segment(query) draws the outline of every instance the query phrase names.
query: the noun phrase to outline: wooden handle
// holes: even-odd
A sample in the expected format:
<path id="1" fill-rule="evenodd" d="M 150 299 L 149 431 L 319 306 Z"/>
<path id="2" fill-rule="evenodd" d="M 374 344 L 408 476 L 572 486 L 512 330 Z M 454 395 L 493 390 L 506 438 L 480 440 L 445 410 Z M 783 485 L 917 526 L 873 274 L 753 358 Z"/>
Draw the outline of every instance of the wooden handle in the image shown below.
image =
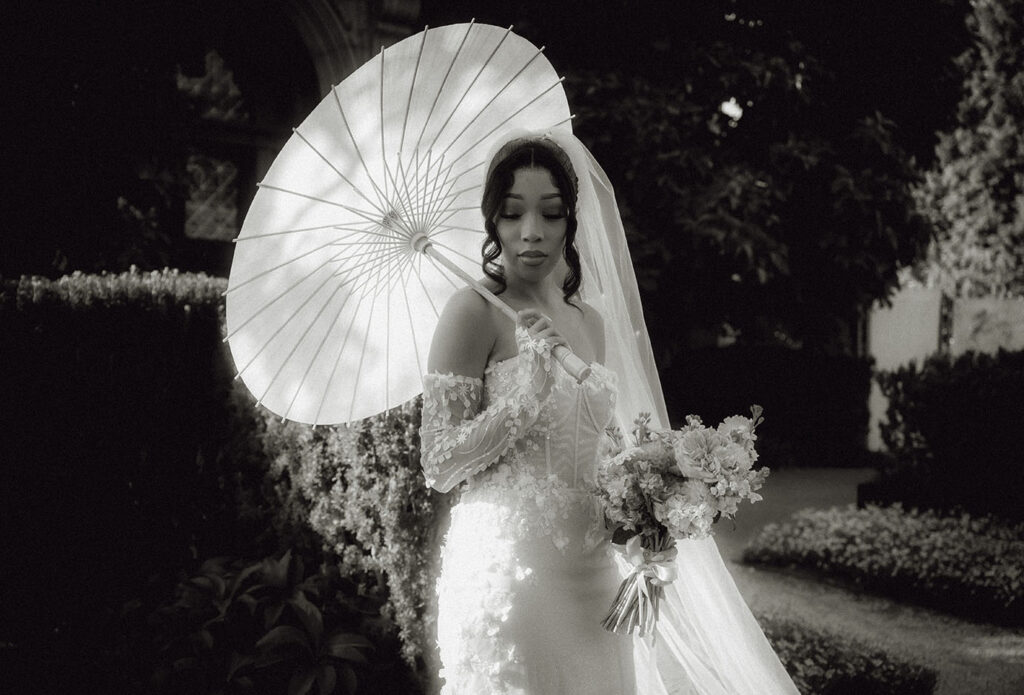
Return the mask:
<path id="1" fill-rule="evenodd" d="M 478 282 L 449 260 L 442 254 L 437 252 L 429 241 L 425 240 L 419 244 L 414 244 L 414 248 L 442 264 L 451 272 L 462 279 L 487 300 L 500 309 L 515 322 L 517 318 L 516 312 Z M 568 348 L 563 345 L 556 345 L 552 352 L 557 362 L 572 376 L 579 382 L 583 381 L 591 374 L 591 367 Z"/>
<path id="2" fill-rule="evenodd" d="M 562 365 L 565 370 L 579 382 L 582 382 L 589 377 L 591 370 L 590 366 L 568 348 L 564 345 L 559 344 L 553 349 L 552 353 L 556 360 Z"/>

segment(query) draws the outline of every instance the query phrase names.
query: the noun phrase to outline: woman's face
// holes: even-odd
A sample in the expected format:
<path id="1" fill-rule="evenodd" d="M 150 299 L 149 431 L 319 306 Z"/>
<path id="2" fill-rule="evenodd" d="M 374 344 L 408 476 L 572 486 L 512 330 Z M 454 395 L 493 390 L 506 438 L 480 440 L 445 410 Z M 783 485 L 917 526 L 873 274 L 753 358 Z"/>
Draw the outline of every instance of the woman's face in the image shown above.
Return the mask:
<path id="1" fill-rule="evenodd" d="M 513 185 L 501 203 L 495 224 L 502 248 L 501 255 L 507 281 L 518 279 L 535 282 L 549 275 L 561 261 L 567 226 L 565 205 L 552 176 L 545 168 L 518 168 L 514 173 Z"/>

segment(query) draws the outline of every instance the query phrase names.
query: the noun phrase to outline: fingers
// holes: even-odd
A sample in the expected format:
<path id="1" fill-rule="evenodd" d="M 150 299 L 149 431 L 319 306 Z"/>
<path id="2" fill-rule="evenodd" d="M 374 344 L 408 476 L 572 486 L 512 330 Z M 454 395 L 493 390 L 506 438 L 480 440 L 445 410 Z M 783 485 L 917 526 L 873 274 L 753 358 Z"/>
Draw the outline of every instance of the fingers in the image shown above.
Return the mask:
<path id="1" fill-rule="evenodd" d="M 553 345 L 563 344 L 567 345 L 567 342 L 558 332 L 550 318 L 539 311 L 531 308 L 519 311 L 517 315 L 517 322 L 522 326 L 526 328 L 530 336 L 536 339 L 541 339 L 549 341 Z"/>

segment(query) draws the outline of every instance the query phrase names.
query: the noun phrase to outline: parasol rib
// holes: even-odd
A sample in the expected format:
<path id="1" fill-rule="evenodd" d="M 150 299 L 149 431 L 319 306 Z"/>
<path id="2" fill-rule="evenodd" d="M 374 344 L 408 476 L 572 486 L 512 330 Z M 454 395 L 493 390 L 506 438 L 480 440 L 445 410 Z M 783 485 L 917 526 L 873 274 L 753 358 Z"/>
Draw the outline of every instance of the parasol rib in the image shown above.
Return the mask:
<path id="1" fill-rule="evenodd" d="M 387 196 L 381 191 L 367 165 L 363 156 L 360 146 L 352 132 L 338 93 L 337 86 L 332 91 L 334 99 L 346 130 L 348 136 L 363 169 L 370 183 L 378 197 L 382 208 L 387 205 Z"/>
<path id="2" fill-rule="evenodd" d="M 380 78 L 379 99 L 380 109 L 379 114 L 380 132 L 381 160 L 385 170 L 384 189 L 385 199 L 390 201 L 390 196 L 388 193 L 388 178 L 387 151 L 385 145 L 385 125 L 386 121 L 384 117 L 384 76 L 385 68 L 384 64 L 385 54 L 385 49 L 382 45 L 380 52 Z"/>
<path id="3" fill-rule="evenodd" d="M 544 47 L 540 47 L 533 55 L 492 97 L 482 108 L 477 109 L 473 117 L 454 138 L 451 139 L 448 145 L 442 153 L 445 154 L 454 145 L 477 119 L 481 117 L 495 101 L 498 97 L 502 95 L 515 80 L 543 53 Z"/>
<path id="4" fill-rule="evenodd" d="M 297 129 L 293 127 L 293 133 L 296 135 L 315 153 L 356 193 L 381 215 L 385 214 L 385 211 L 370 199 L 361 189 L 357 187 L 314 145 Z"/>
<path id="5" fill-rule="evenodd" d="M 294 320 L 304 306 L 332 279 L 333 275 L 328 275 L 314 291 L 309 294 L 306 298 L 270 336 L 248 362 L 238 373 L 239 376 L 249 369 L 271 342 L 273 342 L 285 327 Z M 261 403 L 269 388 L 269 384 L 261 396 L 257 400 L 257 404 Z M 304 277 L 303 280 L 308 279 L 312 275 Z"/>
<path id="6" fill-rule="evenodd" d="M 242 330 L 255 318 L 264 311 L 297 288 L 298 286 L 331 263 L 337 261 L 345 252 L 339 251 L 294 283 L 286 288 L 272 299 L 261 306 L 239 326 L 234 329 L 224 340 L 228 340 Z M 380 257 L 388 252 L 378 248 L 359 254 L 342 258 L 342 262 L 348 259 L 358 256 L 374 255 Z M 392 245 L 399 248 L 391 251 L 392 255 L 398 255 L 400 248 L 407 246 L 403 243 L 392 241 Z M 330 274 L 324 284 L 332 278 L 340 277 L 336 270 Z M 352 289 L 358 289 L 365 285 L 365 281 L 360 284 L 357 280 Z M 352 281 L 345 281 L 339 284 L 339 288 L 347 284 Z M 320 287 L 313 293 L 318 292 Z M 270 272 L 275 269 L 265 271 Z"/>
<path id="7" fill-rule="evenodd" d="M 455 180 L 446 180 L 438 190 L 441 193 L 431 201 L 431 210 L 429 215 L 425 220 L 423 229 L 428 230 L 432 230 L 435 228 L 437 219 L 451 208 L 447 207 L 454 202 L 455 198 L 449 195 L 451 190 L 454 186 Z"/>
<path id="8" fill-rule="evenodd" d="M 423 281 L 420 266 L 422 266 L 422 255 L 417 254 L 415 263 L 417 264 L 416 272 L 412 274 L 418 281 L 425 297 L 430 305 L 435 317 L 439 317 L 440 314 L 430 294 Z M 436 269 L 436 264 L 431 263 Z"/>
<path id="9" fill-rule="evenodd" d="M 278 191 L 284 193 L 293 195 L 344 209 L 362 218 L 366 221 L 371 223 L 375 223 L 379 222 L 379 218 L 362 210 L 340 203 L 309 194 L 305 194 L 300 192 L 280 187 L 265 183 L 260 183 L 259 187 Z"/>
<path id="10" fill-rule="evenodd" d="M 310 359 L 302 378 L 296 388 L 282 419 L 287 419 L 288 415 L 290 414 L 295 402 L 303 388 L 316 361 L 334 330 L 345 305 L 352 294 L 348 294 L 343 299 L 340 306 L 323 337 L 318 345 L 313 357 Z"/>
<path id="11" fill-rule="evenodd" d="M 253 320 L 278 301 L 289 294 L 300 285 L 303 281 L 328 265 L 339 257 L 342 252 L 339 253 L 323 262 L 316 268 L 311 271 L 303 278 L 289 286 L 279 293 L 272 299 L 263 304 L 250 316 L 241 324 L 229 333 L 224 340 L 227 341 L 236 335 L 241 331 Z M 337 275 L 333 272 L 332 277 Z"/>
<path id="12" fill-rule="evenodd" d="M 406 285 L 408 280 L 407 276 L 401 284 L 404 300 L 404 306 L 406 310 L 406 315 L 408 319 L 410 331 L 413 337 L 412 343 L 414 349 L 414 353 L 416 360 L 417 370 L 421 375 L 423 372 L 423 365 L 421 360 L 415 326 L 413 318 Z"/>
<path id="13" fill-rule="evenodd" d="M 330 241 L 322 245 L 270 268 L 227 288 L 224 294 L 227 295 L 234 293 L 240 288 L 245 286 L 263 277 L 292 263 L 294 263 L 312 254 L 331 246 L 333 242 Z"/>
<path id="14" fill-rule="evenodd" d="M 282 372 L 319 319 L 329 304 L 341 289 L 344 283 L 339 283 L 332 291 L 328 297 L 322 304 L 319 310 L 314 316 L 312 320 L 308 321 L 305 330 L 303 330 L 287 355 L 281 362 L 258 401 L 262 401 L 279 377 Z M 295 312 L 296 315 L 326 284 L 326 282 L 316 289 Z M 290 407 L 283 417 L 287 417 L 290 411 Z"/>
<path id="15" fill-rule="evenodd" d="M 366 350 L 369 343 L 364 340 L 361 349 L 359 363 L 356 370 L 355 381 L 353 385 L 352 398 L 349 405 L 348 412 L 350 417 L 353 411 L 356 397 L 358 393 L 358 387 L 366 354 Z M 378 295 L 374 294 L 373 300 L 371 301 L 369 313 L 367 319 L 367 330 L 372 324 L 372 319 L 376 304 Z M 380 268 L 376 269 L 378 279 L 377 284 L 379 288 Z"/>
<path id="16" fill-rule="evenodd" d="M 433 243 L 449 252 L 454 254 L 475 265 L 477 261 L 454 249 L 439 241 L 434 241 Z"/>
<path id="17" fill-rule="evenodd" d="M 561 79 L 523 105 L 512 114 L 485 134 L 465 150 L 452 161 L 453 164 L 458 161 L 469 152 L 473 150 L 500 128 L 506 125 L 509 121 L 520 113 L 528 108 L 543 96 L 555 88 L 561 85 L 564 78 Z"/>
<path id="18" fill-rule="evenodd" d="M 330 230 L 355 231 L 360 231 L 362 230 L 347 229 L 334 223 L 310 227 L 285 230 L 256 234 L 247 234 L 243 237 L 237 237 L 232 239 L 232 243 L 237 243 L 291 234 Z"/>
<path id="19" fill-rule="evenodd" d="M 436 229 L 432 231 L 431 236 L 437 236 L 446 233 L 456 231 L 468 232 L 483 235 L 486 232 L 482 229 L 455 225 L 438 225 Z"/>
<path id="20" fill-rule="evenodd" d="M 436 134 L 428 147 L 428 150 L 433 149 L 439 137 L 455 114 L 470 91 L 486 67 L 510 34 L 513 26 L 509 26 L 505 33 L 495 46 L 474 77 Z"/>
<path id="21" fill-rule="evenodd" d="M 450 191 L 458 180 L 473 170 L 482 166 L 484 162 L 479 162 L 476 164 L 449 178 L 454 161 L 445 170 L 443 174 L 445 181 L 449 184 L 447 190 Z M 447 202 L 448 198 L 447 194 L 441 197 Z M 443 205 L 442 208 L 435 212 L 443 212 Z M 435 213 L 435 220 L 437 215 Z"/>
<path id="22" fill-rule="evenodd" d="M 427 36 L 429 27 L 425 25 L 422 35 L 419 52 L 418 52 L 407 100 L 398 152 L 400 156 L 404 148 L 404 143 L 412 99 L 413 94 Z M 383 70 L 383 60 L 382 62 L 382 72 Z"/>
<path id="23" fill-rule="evenodd" d="M 432 117 L 438 101 L 443 91 L 444 87 L 472 29 L 475 21 L 474 18 L 469 24 L 451 61 L 450 62 L 436 94 L 423 122 L 422 128 L 417 140 L 415 148 L 418 151 L 420 147 L 426 128 Z"/>
<path id="24" fill-rule="evenodd" d="M 355 323 L 354 320 L 349 323 L 335 359 L 334 365 L 321 398 L 314 421 L 318 423 L 328 394 L 331 390 L 331 387 L 336 376 L 343 355 L 353 328 Z M 366 295 L 361 295 L 353 312 L 353 317 L 357 315 Z"/>
<path id="25" fill-rule="evenodd" d="M 459 285 L 452 280 L 448 273 L 443 270 L 433 256 L 428 255 L 427 257 L 435 268 L 451 285 L 454 289 L 459 289 Z M 436 314 L 436 308 L 435 311 Z"/>

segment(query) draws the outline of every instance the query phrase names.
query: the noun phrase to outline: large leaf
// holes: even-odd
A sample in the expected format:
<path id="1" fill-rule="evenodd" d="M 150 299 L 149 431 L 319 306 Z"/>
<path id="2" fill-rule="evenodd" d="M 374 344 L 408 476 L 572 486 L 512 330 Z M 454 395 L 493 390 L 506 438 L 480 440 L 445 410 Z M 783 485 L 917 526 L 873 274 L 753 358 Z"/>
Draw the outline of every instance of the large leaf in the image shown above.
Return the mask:
<path id="1" fill-rule="evenodd" d="M 297 646 L 307 652 L 311 657 L 314 653 L 308 637 L 302 630 L 290 625 L 281 625 L 272 629 L 257 642 L 256 647 L 261 650 L 272 651 Z"/>
<path id="2" fill-rule="evenodd" d="M 317 668 L 313 666 L 309 666 L 296 671 L 289 680 L 288 695 L 306 695 L 309 691 L 315 680 L 317 675 Z"/>
<path id="3" fill-rule="evenodd" d="M 227 681 L 231 681 L 239 670 L 251 665 L 255 662 L 255 658 L 250 655 L 242 655 L 236 652 L 232 652 L 228 667 L 228 672 L 226 678 Z"/>
<path id="4" fill-rule="evenodd" d="M 337 682 L 336 670 L 332 664 L 321 664 L 317 671 L 317 682 L 319 695 L 329 695 L 334 692 Z"/>
<path id="5" fill-rule="evenodd" d="M 287 601 L 293 607 L 294 611 L 311 637 L 311 641 L 315 644 L 319 643 L 323 633 L 323 620 L 321 612 L 317 607 L 309 601 L 301 591 L 296 591 L 295 596 Z"/>
<path id="6" fill-rule="evenodd" d="M 366 658 L 360 649 L 373 649 L 373 644 L 359 634 L 336 632 L 327 639 L 324 649 L 325 654 L 339 659 L 361 663 L 366 663 Z"/>

